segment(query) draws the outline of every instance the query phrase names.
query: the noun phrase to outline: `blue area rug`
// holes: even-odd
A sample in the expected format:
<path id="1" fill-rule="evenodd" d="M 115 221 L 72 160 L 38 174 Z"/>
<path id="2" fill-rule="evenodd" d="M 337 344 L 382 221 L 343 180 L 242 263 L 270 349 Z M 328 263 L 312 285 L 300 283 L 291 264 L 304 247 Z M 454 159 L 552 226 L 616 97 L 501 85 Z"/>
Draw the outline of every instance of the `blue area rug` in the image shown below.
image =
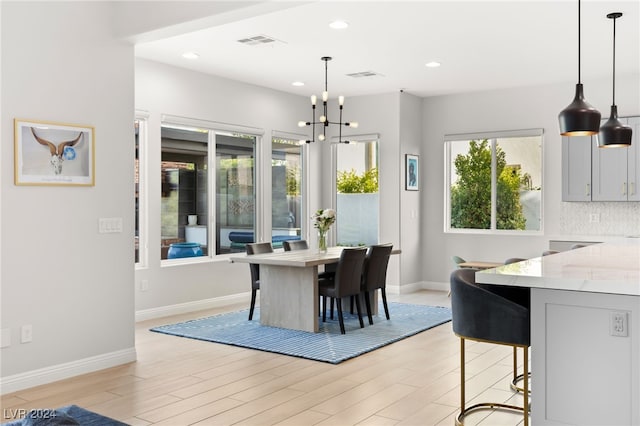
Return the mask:
<path id="1" fill-rule="evenodd" d="M 3 424 L 3 426 L 67 426 L 71 425 L 94 426 L 127 426 L 127 424 L 87 410 L 75 405 L 71 405 L 56 409 L 37 409 L 28 411 L 23 419 L 18 420 Z M 19 409 L 7 409 L 4 413 L 12 411 L 18 413 Z"/>
<path id="2" fill-rule="evenodd" d="M 389 303 L 390 320 L 386 320 L 382 306 L 378 309 L 379 315 L 373 317 L 374 325 L 369 325 L 365 314 L 363 318 L 366 327 L 361 329 L 356 315 L 345 312 L 344 317 L 346 334 L 341 336 L 336 312 L 333 320 L 328 319 L 324 324 L 319 318 L 319 334 L 259 325 L 259 307 L 254 314 L 253 321 L 248 321 L 248 310 L 233 312 L 176 324 L 154 327 L 151 331 L 184 337 L 266 351 L 336 364 L 447 322 L 451 320 L 451 312 L 449 308 L 398 303 Z"/>

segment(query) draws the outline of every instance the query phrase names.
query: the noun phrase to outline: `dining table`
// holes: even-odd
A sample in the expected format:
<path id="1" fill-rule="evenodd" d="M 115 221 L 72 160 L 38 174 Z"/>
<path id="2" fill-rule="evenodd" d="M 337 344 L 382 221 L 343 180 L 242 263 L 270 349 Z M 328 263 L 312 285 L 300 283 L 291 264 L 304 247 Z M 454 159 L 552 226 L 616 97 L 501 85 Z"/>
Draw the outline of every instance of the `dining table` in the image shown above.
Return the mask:
<path id="1" fill-rule="evenodd" d="M 480 261 L 465 261 L 467 262 L 462 262 L 457 265 L 461 268 L 472 268 L 481 270 L 495 268 L 504 265 L 504 263 Z"/>
<path id="2" fill-rule="evenodd" d="M 318 275 L 321 266 L 331 264 L 338 263 L 343 250 L 349 248 L 341 247 L 328 247 L 327 252 L 321 252 L 316 248 L 249 255 L 241 254 L 230 257 L 230 262 L 260 264 L 260 324 L 269 326 L 313 332 L 319 332 L 319 306 Z M 377 294 L 372 296 L 372 309 L 377 309 Z M 399 254 L 400 250 L 395 249 L 391 254 Z"/>

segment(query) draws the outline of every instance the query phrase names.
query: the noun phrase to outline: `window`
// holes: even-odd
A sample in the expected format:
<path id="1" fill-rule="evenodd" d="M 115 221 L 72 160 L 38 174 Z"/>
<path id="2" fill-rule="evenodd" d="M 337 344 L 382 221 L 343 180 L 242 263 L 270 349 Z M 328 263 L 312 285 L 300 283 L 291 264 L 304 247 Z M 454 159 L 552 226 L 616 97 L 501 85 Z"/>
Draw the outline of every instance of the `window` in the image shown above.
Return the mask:
<path id="1" fill-rule="evenodd" d="M 166 122 L 161 127 L 161 197 L 161 260 L 182 256 L 171 255 L 172 244 L 195 243 L 201 248 L 203 257 L 244 251 L 246 243 L 255 241 L 256 194 L 255 175 L 255 149 L 257 136 L 233 131 L 216 130 Z M 212 223 L 216 226 L 211 235 Z M 215 160 L 211 162 L 211 156 L 215 154 Z M 213 166 L 214 174 L 208 173 Z"/>
<path id="2" fill-rule="evenodd" d="M 447 199 L 446 230 L 451 231 L 461 230 L 481 232 L 486 231 L 497 232 L 504 231 L 542 231 L 542 130 L 527 130 L 520 131 L 472 135 L 452 135 L 445 137 L 445 144 L 447 163 L 446 169 L 448 178 L 446 182 Z"/>
<path id="3" fill-rule="evenodd" d="M 377 136 L 366 137 L 362 136 L 347 144 L 335 144 L 336 160 L 336 221 L 337 245 L 349 246 L 378 244 L 379 216 L 378 167 L 378 145 Z"/>
<path id="4" fill-rule="evenodd" d="M 246 243 L 255 242 L 256 191 L 255 178 L 255 147 L 257 138 L 253 135 L 215 131 L 216 163 L 216 254 L 221 254 L 233 252 L 244 252 Z"/>
<path id="5" fill-rule="evenodd" d="M 209 219 L 208 198 L 208 180 L 209 136 L 207 130 L 189 128 L 168 123 L 163 123 L 161 132 L 161 259 L 169 258 L 169 250 L 172 244 L 187 242 L 200 244 L 203 255 L 208 255 L 208 223 Z M 188 218 L 195 215 L 195 220 Z"/>
<path id="6" fill-rule="evenodd" d="M 145 169 L 146 163 L 144 160 L 146 154 L 147 138 L 147 124 L 146 117 L 139 116 L 134 122 L 135 148 L 134 192 L 135 210 L 134 216 L 135 226 L 134 242 L 135 264 L 139 266 L 146 266 L 147 262 L 146 215 L 146 176 Z"/>
<path id="7" fill-rule="evenodd" d="M 299 144 L 299 140 L 280 137 L 272 137 L 272 157 L 271 161 L 272 179 L 272 231 L 274 247 L 279 245 L 281 241 L 289 239 L 300 239 L 305 230 L 307 222 L 303 215 L 303 164 L 302 159 L 303 147 Z"/>

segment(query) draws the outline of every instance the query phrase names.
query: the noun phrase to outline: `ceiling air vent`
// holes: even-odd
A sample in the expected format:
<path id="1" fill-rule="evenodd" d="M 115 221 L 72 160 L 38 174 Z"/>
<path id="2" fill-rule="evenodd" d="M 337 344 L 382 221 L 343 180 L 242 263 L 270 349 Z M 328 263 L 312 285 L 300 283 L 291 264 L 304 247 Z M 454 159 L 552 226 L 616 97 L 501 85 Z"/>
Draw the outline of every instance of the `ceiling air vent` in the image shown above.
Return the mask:
<path id="1" fill-rule="evenodd" d="M 355 78 L 363 78 L 374 77 L 378 76 L 382 77 L 384 75 L 375 72 L 373 71 L 365 71 L 361 72 L 346 74 L 347 76 Z"/>
<path id="2" fill-rule="evenodd" d="M 252 46 L 268 44 L 278 42 L 276 41 L 279 41 L 272 37 L 264 35 L 259 35 L 255 36 L 241 39 L 238 40 L 238 42 L 243 44 Z"/>

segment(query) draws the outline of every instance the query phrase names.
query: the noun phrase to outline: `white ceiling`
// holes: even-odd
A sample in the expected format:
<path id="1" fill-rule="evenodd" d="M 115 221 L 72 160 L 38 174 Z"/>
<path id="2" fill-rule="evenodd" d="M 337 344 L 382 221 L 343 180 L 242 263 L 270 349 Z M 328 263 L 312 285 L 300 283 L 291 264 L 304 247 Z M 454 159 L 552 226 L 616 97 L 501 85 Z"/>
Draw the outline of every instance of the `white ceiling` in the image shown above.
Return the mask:
<path id="1" fill-rule="evenodd" d="M 424 1 L 326 1 L 283 3 L 272 12 L 238 14 L 237 18 L 220 19 L 209 27 L 194 31 L 194 22 L 171 27 L 174 36 L 136 44 L 136 56 L 168 64 L 305 96 L 322 91 L 324 86 L 324 63 L 319 59 L 323 56 L 333 56 L 328 66 L 328 88 L 332 98 L 340 94 L 348 96 L 394 92 L 402 89 L 419 97 L 553 83 L 567 82 L 568 100 L 572 95 L 578 72 L 578 2 L 574 0 L 536 1 Z M 616 21 L 616 76 L 633 75 L 640 79 L 640 0 L 585 1 L 581 5 L 582 79 L 588 99 L 588 80 L 612 77 L 612 53 L 613 21 L 605 16 L 611 12 L 623 12 L 624 16 Z M 276 39 L 276 43 L 254 46 L 243 45 L 237 40 L 263 34 Z M 348 21 L 349 27 L 343 30 L 331 30 L 327 24 L 336 19 Z M 372 71 L 381 75 L 367 78 L 352 78 L 345 74 Z M 187 51 L 195 51 L 201 56 L 196 60 L 187 60 L 180 55 Z M 428 61 L 439 61 L 443 65 L 436 69 L 424 67 Z M 304 81 L 304 87 L 291 86 L 294 81 Z M 181 34 L 183 27 L 190 30 Z M 618 85 L 616 91 L 625 90 Z"/>

